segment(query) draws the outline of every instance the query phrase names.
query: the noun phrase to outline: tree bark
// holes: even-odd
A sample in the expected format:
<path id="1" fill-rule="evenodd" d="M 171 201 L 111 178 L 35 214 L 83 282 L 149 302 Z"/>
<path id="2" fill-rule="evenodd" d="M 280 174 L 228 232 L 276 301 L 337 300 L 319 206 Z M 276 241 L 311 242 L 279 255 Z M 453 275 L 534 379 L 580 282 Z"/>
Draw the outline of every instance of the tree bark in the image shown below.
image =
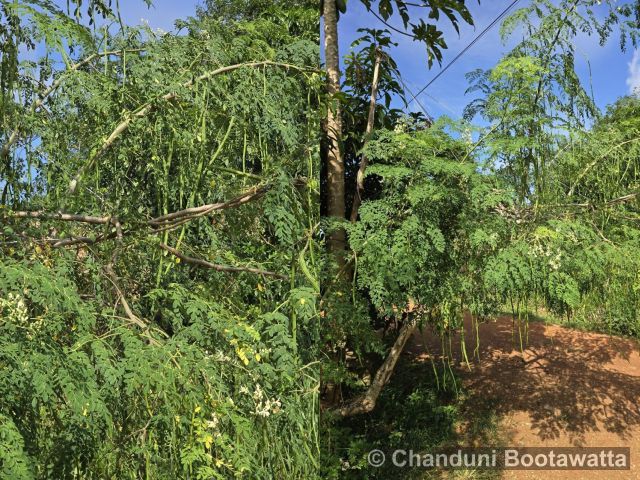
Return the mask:
<path id="1" fill-rule="evenodd" d="M 376 100 L 378 89 L 380 66 L 382 58 L 382 53 L 376 48 L 376 53 L 371 92 L 371 96 L 364 142 L 366 145 L 373 130 L 375 117 Z M 361 159 L 356 182 L 356 192 L 354 196 L 350 218 L 351 222 L 357 222 L 358 211 L 362 201 L 362 196 L 364 192 L 364 178 L 366 169 L 368 165 L 368 158 L 364 154 Z"/>
<path id="2" fill-rule="evenodd" d="M 383 388 L 388 382 L 394 370 L 398 360 L 408 340 L 416 330 L 417 326 L 417 322 L 415 318 L 408 318 L 406 322 L 402 327 L 394 344 L 389 354 L 381 366 L 377 371 L 370 385 L 365 394 L 357 398 L 347 405 L 339 409 L 339 413 L 344 417 L 356 415 L 371 412 L 375 407 L 378 398 Z"/>
<path id="3" fill-rule="evenodd" d="M 339 98 L 335 95 L 340 92 L 340 74 L 337 25 L 338 21 L 335 0 L 324 0 L 323 5 L 324 29 L 324 46 L 326 67 L 328 79 L 327 84 L 327 90 L 330 102 L 327 114 L 327 131 L 328 149 L 326 161 L 327 165 L 327 198 L 328 216 L 341 220 L 345 220 L 345 195 L 344 164 L 341 146 L 342 132 L 341 108 Z M 328 237 L 328 249 L 335 254 L 340 266 L 344 261 L 343 252 L 346 246 L 346 238 L 344 230 L 340 228 L 331 232 Z"/>

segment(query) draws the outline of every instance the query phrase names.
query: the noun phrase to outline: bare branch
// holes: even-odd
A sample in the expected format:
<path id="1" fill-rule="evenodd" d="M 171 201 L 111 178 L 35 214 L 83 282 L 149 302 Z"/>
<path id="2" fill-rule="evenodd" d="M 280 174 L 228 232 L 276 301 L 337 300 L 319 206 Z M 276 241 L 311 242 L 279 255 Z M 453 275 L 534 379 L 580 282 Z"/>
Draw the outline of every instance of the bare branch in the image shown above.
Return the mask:
<path id="1" fill-rule="evenodd" d="M 187 263 L 222 272 L 246 272 L 260 275 L 269 276 L 285 280 L 289 280 L 288 276 L 274 272 L 248 267 L 235 267 L 210 263 L 205 260 L 188 256 L 173 248 L 163 243 L 159 243 L 159 247 Z"/>
<path id="2" fill-rule="evenodd" d="M 381 366 L 377 371 L 370 385 L 365 394 L 357 398 L 347 405 L 340 408 L 339 412 L 343 417 L 356 415 L 371 412 L 375 407 L 378 398 L 383 388 L 388 382 L 394 370 L 398 360 L 408 340 L 417 328 L 417 323 L 415 318 L 409 318 L 400 330 L 399 334 L 389 354 Z"/>
<path id="3" fill-rule="evenodd" d="M 204 205 L 190 208 L 158 217 L 135 224 L 126 231 L 123 227 L 123 222 L 116 217 L 110 216 L 94 216 L 79 214 L 69 214 L 60 212 L 54 213 L 39 211 L 0 212 L 0 217 L 31 219 L 46 219 L 102 225 L 113 224 L 115 228 L 111 232 L 100 234 L 94 237 L 84 236 L 78 236 L 67 238 L 49 238 L 39 241 L 43 243 L 51 244 L 53 249 L 80 244 L 93 244 L 116 238 L 120 238 L 133 232 L 142 227 L 149 227 L 153 229 L 151 233 L 155 234 L 178 227 L 192 220 L 209 214 L 213 212 L 239 206 L 259 198 L 265 194 L 270 187 L 267 185 L 253 187 L 239 196 L 225 202 Z M 305 182 L 304 178 L 295 180 L 299 182 Z M 34 241 L 38 240 L 28 238 Z"/>
<path id="4" fill-rule="evenodd" d="M 111 223 L 113 217 L 107 216 L 103 217 L 75 214 L 69 214 L 60 212 L 56 213 L 52 213 L 41 211 L 15 211 L 8 214 L 14 218 L 28 218 L 45 219 L 77 222 L 93 224 L 106 224 Z"/>
<path id="5" fill-rule="evenodd" d="M 170 224 L 183 219 L 191 219 L 207 215 L 212 212 L 238 206 L 261 197 L 268 191 L 269 186 L 255 186 L 245 193 L 231 200 L 222 203 L 208 204 L 196 207 L 192 207 L 155 218 L 148 221 L 151 226 L 160 226 Z"/>

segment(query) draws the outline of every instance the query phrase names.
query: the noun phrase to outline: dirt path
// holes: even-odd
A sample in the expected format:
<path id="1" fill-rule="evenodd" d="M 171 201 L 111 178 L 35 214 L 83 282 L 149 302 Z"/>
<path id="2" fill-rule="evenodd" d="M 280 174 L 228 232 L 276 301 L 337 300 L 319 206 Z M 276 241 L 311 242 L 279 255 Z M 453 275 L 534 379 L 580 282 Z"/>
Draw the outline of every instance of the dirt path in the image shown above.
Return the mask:
<path id="1" fill-rule="evenodd" d="M 640 479 L 640 352 L 637 343 L 629 340 L 533 322 L 529 323 L 529 345 L 523 356 L 513 348 L 511 317 L 504 317 L 480 326 L 480 361 L 476 360 L 470 373 L 463 363 L 458 370 L 470 395 L 465 401 L 465 407 L 474 412 L 496 413 L 500 418 L 500 432 L 509 446 L 554 446 L 631 447 L 631 471 L 603 471 L 597 472 L 575 471 L 506 471 L 503 476 L 504 480 L 537 479 L 549 480 L 556 479 Z M 428 352 L 440 352 L 440 341 L 432 334 L 424 332 L 414 336 L 407 353 L 425 361 L 430 361 Z M 467 334 L 467 352 L 470 357 L 475 347 L 475 335 Z M 456 362 L 460 362 L 460 341 L 457 337 L 453 342 Z M 471 438 L 471 442 L 483 447 L 481 438 Z M 469 318 L 465 330 L 472 331 Z"/>

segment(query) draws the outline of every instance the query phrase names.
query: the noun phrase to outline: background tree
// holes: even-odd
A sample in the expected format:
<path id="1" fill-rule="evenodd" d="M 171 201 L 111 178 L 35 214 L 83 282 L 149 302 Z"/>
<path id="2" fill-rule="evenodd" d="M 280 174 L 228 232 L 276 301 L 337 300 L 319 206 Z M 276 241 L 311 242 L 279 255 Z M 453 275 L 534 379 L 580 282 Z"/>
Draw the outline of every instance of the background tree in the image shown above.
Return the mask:
<path id="1" fill-rule="evenodd" d="M 326 128 L 326 152 L 323 162 L 326 173 L 326 184 L 324 197 L 326 198 L 326 215 L 334 220 L 343 220 L 346 214 L 345 165 L 344 153 L 345 149 L 342 127 L 343 120 L 341 100 L 341 81 L 338 30 L 339 15 L 347 12 L 346 2 L 340 0 L 336 1 L 321 1 L 324 30 L 324 46 L 325 66 L 327 73 L 327 91 L 329 96 Z M 427 24 L 421 16 L 423 11 L 428 11 L 428 18 L 437 21 L 441 14 L 446 16 L 458 31 L 460 19 L 472 25 L 473 23 L 464 0 L 451 2 L 426 1 L 415 4 L 399 0 L 383 0 L 376 2 L 363 0 L 363 3 L 371 14 L 386 24 L 394 31 L 410 37 L 425 44 L 427 52 L 428 65 L 432 65 L 434 59 L 440 61 L 442 57 L 442 49 L 446 49 L 447 45 L 442 36 L 442 32 L 433 24 Z M 328 239 L 329 249 L 334 252 L 344 250 L 347 244 L 341 227 L 331 227 Z M 401 19 L 402 29 L 394 28 L 389 23 L 397 17 Z M 410 12 L 410 6 L 415 10 Z"/>

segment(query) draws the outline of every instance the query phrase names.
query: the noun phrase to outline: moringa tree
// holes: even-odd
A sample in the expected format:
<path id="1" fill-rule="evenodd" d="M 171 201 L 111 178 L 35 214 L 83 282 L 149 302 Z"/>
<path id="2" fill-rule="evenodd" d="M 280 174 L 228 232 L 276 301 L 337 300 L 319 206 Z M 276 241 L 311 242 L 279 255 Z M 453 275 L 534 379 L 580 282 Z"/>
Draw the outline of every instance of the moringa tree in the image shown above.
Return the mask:
<path id="1" fill-rule="evenodd" d="M 364 192 L 364 179 L 367 162 L 366 158 L 360 158 L 354 166 L 357 175 L 352 185 L 345 185 L 346 172 L 345 151 L 349 151 L 344 131 L 343 107 L 350 93 L 343 90 L 340 63 L 338 31 L 339 16 L 347 13 L 346 1 L 325 0 L 321 3 L 324 26 L 324 49 L 327 80 L 328 105 L 325 130 L 326 142 L 326 152 L 323 160 L 326 171 L 324 186 L 327 215 L 331 221 L 329 228 L 328 247 L 339 271 L 338 281 L 344 281 L 352 269 L 345 257 L 348 244 L 345 230 L 342 223 L 348 215 L 355 222 L 358 217 L 358 200 L 347 213 L 347 198 L 360 199 Z M 392 61 L 385 61 L 386 87 L 379 88 L 382 51 L 392 46 L 389 35 L 404 35 L 425 45 L 428 66 L 442 59 L 442 51 L 448 47 L 436 23 L 441 15 L 447 18 L 458 32 L 461 21 L 472 25 L 473 21 L 464 0 L 443 2 L 435 0 L 416 3 L 399 0 L 383 0 L 376 2 L 363 0 L 363 4 L 371 15 L 385 24 L 388 30 L 376 32 L 369 29 L 367 42 L 372 45 L 370 52 L 372 70 L 363 76 L 374 76 L 369 106 L 361 113 L 366 127 L 364 132 L 348 132 L 347 138 L 363 138 L 362 133 L 370 138 L 375 123 L 376 97 L 382 93 L 389 98 L 392 93 L 398 94 L 402 91 L 394 75 L 398 73 Z M 391 349 L 391 353 L 375 377 L 369 392 L 349 407 L 341 410 L 344 416 L 371 410 L 382 387 L 388 380 L 405 343 L 412 330 L 404 330 L 398 338 L 398 344 Z M 334 323 L 339 316 L 337 304 L 327 299 L 327 310 Z M 395 27 L 392 23 L 400 19 L 401 27 Z M 363 123 L 350 120 L 350 125 Z M 346 62 L 353 65 L 351 59 Z M 330 285 L 329 290 L 335 287 Z"/>
<path id="2" fill-rule="evenodd" d="M 4 105 L 0 142 L 10 162 L 0 170 L 0 188 L 6 191 L 0 213 L 0 477 L 13 479 L 114 478 L 316 478 L 318 469 L 318 378 L 315 349 L 318 342 L 318 198 L 320 69 L 318 13 L 310 2 L 282 2 L 263 14 L 241 15 L 246 2 L 239 1 L 231 12 L 178 20 L 175 33 L 114 23 L 110 29 L 88 27 L 63 13 L 47 15 L 40 10 L 19 20 L 40 22 L 43 48 L 26 58 L 20 50 L 15 79 Z M 4 3 L 45 6 L 52 2 L 40 1 Z M 73 196 L 67 186 L 76 178 Z"/>
<path id="3" fill-rule="evenodd" d="M 347 2 L 343 0 L 321 1 L 321 10 L 323 19 L 325 67 L 327 74 L 328 107 L 325 130 L 327 147 L 324 162 L 326 170 L 326 180 L 325 191 L 327 216 L 335 220 L 341 221 L 345 219 L 346 213 L 345 161 L 344 154 L 341 82 L 338 26 L 340 14 L 347 14 Z M 473 21 L 464 0 L 447 1 L 433 0 L 425 0 L 417 3 L 400 0 L 361 0 L 370 14 L 383 22 L 393 33 L 406 36 L 425 45 L 426 49 L 428 65 L 431 66 L 435 60 L 440 62 L 442 58 L 442 50 L 446 49 L 447 45 L 442 33 L 434 23 L 443 15 L 449 19 L 458 32 L 461 20 L 473 25 Z M 331 229 L 328 240 L 328 248 L 341 259 L 347 245 L 343 228 L 337 226 Z M 390 23 L 400 18 L 401 27 L 395 27 Z M 425 23 L 425 15 L 429 19 Z"/>

